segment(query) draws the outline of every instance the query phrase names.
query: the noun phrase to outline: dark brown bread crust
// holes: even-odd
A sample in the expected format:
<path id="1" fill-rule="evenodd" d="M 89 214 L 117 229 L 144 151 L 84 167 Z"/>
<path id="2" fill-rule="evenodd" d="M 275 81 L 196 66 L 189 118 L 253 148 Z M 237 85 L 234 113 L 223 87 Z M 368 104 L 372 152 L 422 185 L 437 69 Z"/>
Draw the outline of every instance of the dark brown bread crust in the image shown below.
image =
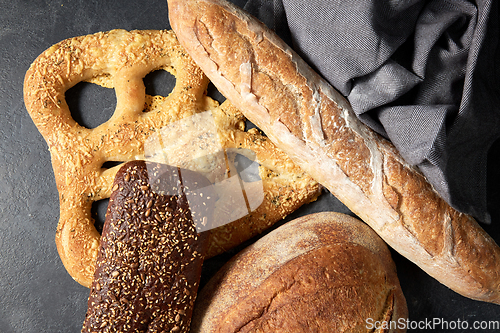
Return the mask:
<path id="1" fill-rule="evenodd" d="M 207 241 L 205 236 L 197 233 L 186 198 L 176 176 L 177 168 L 140 161 L 126 163 L 119 171 L 115 179 L 101 240 L 96 269 L 88 303 L 88 309 L 82 332 L 188 332 L 193 305 L 195 300 Z M 163 190 L 168 183 L 168 188 L 178 193 L 160 194 L 149 181 L 151 177 L 161 180 Z"/>
<path id="2" fill-rule="evenodd" d="M 407 307 L 388 248 L 380 238 L 366 225 L 357 219 L 343 214 L 327 212 L 304 216 L 288 223 L 267 235 L 238 254 L 220 270 L 201 291 L 195 307 L 191 331 L 204 333 L 281 332 L 291 333 L 306 332 L 367 332 L 367 326 L 376 321 L 400 327 L 386 332 L 405 332 L 401 323 L 407 319 Z"/>
<path id="3" fill-rule="evenodd" d="M 260 22 L 232 4 L 223 0 L 169 0 L 169 16 L 171 24 L 180 42 L 217 88 L 303 170 L 325 187 L 372 228 L 392 247 L 439 281 L 460 294 L 473 299 L 500 304 L 500 248 L 472 217 L 456 211 L 441 198 L 420 172 L 406 163 L 391 143 L 376 134 L 358 120 L 347 101 L 313 70 L 286 44 Z"/>

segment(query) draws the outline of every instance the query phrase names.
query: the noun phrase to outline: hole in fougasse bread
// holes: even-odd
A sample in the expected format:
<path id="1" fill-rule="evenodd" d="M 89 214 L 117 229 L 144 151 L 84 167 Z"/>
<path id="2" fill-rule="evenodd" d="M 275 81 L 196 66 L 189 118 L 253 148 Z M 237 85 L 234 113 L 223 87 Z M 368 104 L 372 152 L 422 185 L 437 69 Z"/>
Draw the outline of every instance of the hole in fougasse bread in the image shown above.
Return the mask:
<path id="1" fill-rule="evenodd" d="M 262 181 L 259 174 L 259 164 L 258 162 L 247 157 L 241 154 L 235 154 L 234 159 L 230 162 L 232 162 L 234 166 L 236 171 L 243 182 L 249 183 L 258 181 Z"/>
<path id="2" fill-rule="evenodd" d="M 95 220 L 94 225 L 98 232 L 101 233 L 104 225 L 106 214 L 109 199 L 96 200 L 98 201 L 93 202 L 91 209 L 91 217 Z M 110 169 L 114 167 L 118 167 L 124 163 L 120 161 L 107 161 L 102 164 L 101 169 Z"/>
<path id="3" fill-rule="evenodd" d="M 101 167 L 104 169 L 109 169 L 120 165 L 125 162 L 117 161 L 107 161 L 103 163 Z"/>
<path id="4" fill-rule="evenodd" d="M 207 95 L 221 104 L 227 99 L 218 91 L 218 90 L 212 82 L 210 82 L 207 88 Z"/>
<path id="5" fill-rule="evenodd" d="M 101 234 L 104 226 L 109 199 L 103 199 L 101 200 L 96 201 L 92 204 L 91 213 L 91 217 L 95 220 L 94 225 L 97 231 Z"/>
<path id="6" fill-rule="evenodd" d="M 267 137 L 267 135 L 263 132 L 254 124 L 248 120 L 246 120 L 245 127 L 246 131 L 247 131 L 253 128 L 257 128 L 260 132 L 262 135 Z"/>
<path id="7" fill-rule="evenodd" d="M 116 99 L 114 89 L 106 88 L 96 84 L 87 82 L 80 82 L 66 91 L 65 98 L 72 116 L 74 120 L 82 126 L 91 129 L 95 128 L 104 123 L 113 115 L 116 107 Z"/>
<path id="8" fill-rule="evenodd" d="M 167 97 L 172 91 L 175 86 L 176 80 L 175 76 L 171 74 L 165 70 L 160 69 L 149 73 L 143 79 L 145 87 L 145 91 L 147 95 L 154 96 L 160 96 Z"/>

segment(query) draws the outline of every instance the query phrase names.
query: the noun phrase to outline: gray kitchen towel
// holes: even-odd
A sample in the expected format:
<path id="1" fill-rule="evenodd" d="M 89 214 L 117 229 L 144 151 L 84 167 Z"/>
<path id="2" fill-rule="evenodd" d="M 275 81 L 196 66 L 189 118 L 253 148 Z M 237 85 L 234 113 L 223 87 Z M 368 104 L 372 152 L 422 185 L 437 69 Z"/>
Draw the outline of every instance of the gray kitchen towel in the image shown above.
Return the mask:
<path id="1" fill-rule="evenodd" d="M 370 127 L 393 142 L 408 163 L 418 166 L 442 197 L 458 210 L 472 215 L 482 222 L 490 222 L 486 199 L 487 177 L 487 157 L 489 148 L 500 135 L 500 83 L 499 12 L 498 1 L 492 0 L 341 0 L 248 0 L 244 8 L 278 33 L 290 45 L 319 73 L 348 99 L 359 118 Z"/>

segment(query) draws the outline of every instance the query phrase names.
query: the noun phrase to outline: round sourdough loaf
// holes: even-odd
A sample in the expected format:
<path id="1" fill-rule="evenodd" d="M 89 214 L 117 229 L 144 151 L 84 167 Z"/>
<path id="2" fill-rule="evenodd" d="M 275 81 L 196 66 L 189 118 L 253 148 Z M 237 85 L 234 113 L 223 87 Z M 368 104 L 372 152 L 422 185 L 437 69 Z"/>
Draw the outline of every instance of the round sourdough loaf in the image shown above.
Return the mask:
<path id="1" fill-rule="evenodd" d="M 407 318 L 407 307 L 390 253 L 384 242 L 366 224 L 348 215 L 331 212 L 323 212 L 300 217 L 271 232 L 235 256 L 215 275 L 201 291 L 195 305 L 191 331 L 196 332 L 358 332 L 405 332 L 404 324 Z"/>

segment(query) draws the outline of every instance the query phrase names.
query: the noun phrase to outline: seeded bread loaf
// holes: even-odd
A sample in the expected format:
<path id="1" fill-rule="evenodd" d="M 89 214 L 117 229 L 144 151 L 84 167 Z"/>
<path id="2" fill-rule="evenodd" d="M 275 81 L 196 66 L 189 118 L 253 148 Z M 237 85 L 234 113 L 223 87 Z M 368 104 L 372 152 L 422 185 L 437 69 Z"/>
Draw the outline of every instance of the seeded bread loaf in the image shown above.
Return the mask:
<path id="1" fill-rule="evenodd" d="M 239 8 L 223 0 L 168 0 L 170 24 L 182 45 L 215 85 L 247 118 L 265 132 L 269 138 L 299 166 L 327 189 L 370 226 L 393 248 L 445 285 L 466 297 L 500 304 L 500 248 L 472 217 L 456 211 L 441 198 L 420 172 L 405 162 L 392 144 L 376 134 L 358 120 L 347 101 L 311 68 L 271 30 Z"/>
<path id="2" fill-rule="evenodd" d="M 198 235 L 185 194 L 189 189 L 179 183 L 177 168 L 140 161 L 126 163 L 119 171 L 115 179 L 102 235 L 94 277 L 88 301 L 88 308 L 82 332 L 188 332 L 193 305 L 196 297 L 207 240 L 204 234 Z M 156 188 L 151 179 L 159 180 L 162 188 Z"/>
<path id="3" fill-rule="evenodd" d="M 300 217 L 276 229 L 236 255 L 216 274 L 200 292 L 194 311 L 191 331 L 207 333 L 216 332 L 224 333 L 245 332 L 284 332 L 288 333 L 307 332 L 367 332 L 370 325 L 384 322 L 386 326 L 392 325 L 394 329 L 382 332 L 405 332 L 404 327 L 400 324 L 405 322 L 408 316 L 406 302 L 400 287 L 394 264 L 387 246 L 366 224 L 348 215 L 330 212 L 323 212 Z"/>

